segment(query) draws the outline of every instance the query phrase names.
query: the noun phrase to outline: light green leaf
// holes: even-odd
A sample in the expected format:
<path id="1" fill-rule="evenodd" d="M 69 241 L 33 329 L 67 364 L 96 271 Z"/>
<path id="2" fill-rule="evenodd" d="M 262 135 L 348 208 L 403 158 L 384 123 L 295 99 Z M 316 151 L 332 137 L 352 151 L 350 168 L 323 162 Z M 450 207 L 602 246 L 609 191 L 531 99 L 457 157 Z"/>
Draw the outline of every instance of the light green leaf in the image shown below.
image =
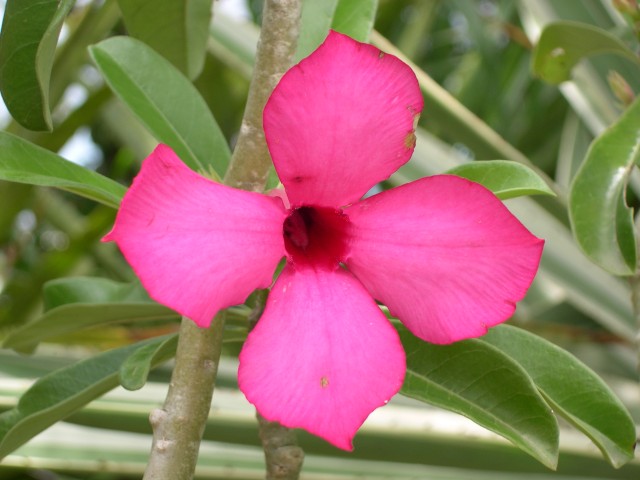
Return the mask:
<path id="1" fill-rule="evenodd" d="M 640 163 L 640 98 L 638 98 L 615 124 L 610 127 L 591 144 L 585 160 L 578 171 L 572 183 L 569 198 L 569 210 L 573 233 L 577 242 L 588 257 L 596 264 L 616 275 L 632 275 L 636 270 L 636 245 L 632 210 L 625 205 L 625 196 L 626 186 L 632 167 Z"/>
<path id="2" fill-rule="evenodd" d="M 640 65 L 640 59 L 617 37 L 598 27 L 582 23 L 569 21 L 561 21 L 546 25 L 534 50 L 532 61 L 532 71 L 548 83 L 557 84 L 570 79 L 572 68 L 582 59 L 588 56 L 606 53 L 613 53 L 621 55 Z"/>
<path id="3" fill-rule="evenodd" d="M 42 340 L 74 333 L 82 329 L 129 321 L 140 321 L 161 320 L 172 321 L 180 318 L 176 312 L 153 301 L 139 283 L 123 283 L 101 278 L 81 277 L 55 279 L 46 284 L 43 290 L 45 313 L 33 321 L 8 334 L 3 343 L 3 347 L 10 348 L 23 353 L 31 353 Z"/>
<path id="4" fill-rule="evenodd" d="M 122 363 L 137 350 L 152 345 L 160 345 L 166 341 L 168 337 L 159 337 L 147 341 L 108 351 L 51 373 L 39 379 L 21 398 L 17 407 L 0 414 L 0 458 L 4 457 L 42 431 L 80 409 L 88 403 L 119 385 L 119 371 Z M 154 361 L 153 366 L 159 364 Z"/>
<path id="5" fill-rule="evenodd" d="M 211 18 L 212 0 L 117 0 L 123 15 L 124 22 L 129 34 L 150 46 L 168 60 L 190 79 L 197 78 L 203 67 Z"/>
<path id="6" fill-rule="evenodd" d="M 295 59 L 296 62 L 312 53 L 325 39 L 331 26 L 336 8 L 338 4 L 338 0 L 327 0 L 323 1 L 311 0 L 303 0 L 300 24 L 300 32 Z"/>
<path id="7" fill-rule="evenodd" d="M 52 280 L 45 284 L 43 291 L 45 311 L 68 304 L 115 303 L 129 302 L 154 303 L 139 282 L 118 282 L 103 278 L 78 276 L 80 277 L 66 277 Z"/>
<path id="8" fill-rule="evenodd" d="M 496 348 L 475 339 L 444 346 L 429 344 L 415 337 L 405 329 L 400 326 L 399 334 L 407 355 L 407 372 L 401 393 L 433 405 L 462 414 L 482 426 L 508 439 L 521 449 L 552 469 L 556 469 L 558 457 L 558 425 L 552 412 L 523 368 Z"/>
<path id="9" fill-rule="evenodd" d="M 126 191 L 125 187 L 108 178 L 73 163 L 49 151 L 39 147 L 23 139 L 4 132 L 0 132 L 0 179 L 21 183 L 60 188 L 117 209 L 121 199 Z"/>
<path id="10" fill-rule="evenodd" d="M 174 357 L 176 352 L 178 340 L 178 334 L 166 336 L 164 341 L 160 343 L 151 343 L 135 350 L 122 364 L 119 373 L 120 382 L 123 387 L 129 390 L 138 390 L 144 386 L 147 380 L 150 370 L 155 366 Z"/>
<path id="11" fill-rule="evenodd" d="M 76 0 L 10 0 L 6 3 L 0 38 L 0 89 L 7 108 L 18 123 L 31 130 L 52 130 L 52 126 L 49 99 L 49 85 L 54 55 L 59 33 L 65 18 Z"/>
<path id="12" fill-rule="evenodd" d="M 156 138 L 160 142 L 169 145 L 183 161 L 193 169 L 220 178 L 224 175 L 230 159 L 230 151 L 225 139 L 207 105 L 194 86 L 171 64 L 147 45 L 135 39 L 126 37 L 113 37 L 89 48 L 91 55 L 109 85 Z"/>
<path id="13" fill-rule="evenodd" d="M 347 35 L 361 42 L 368 42 L 374 23 L 378 5 L 378 0 L 339 0 L 334 16 L 331 28 L 339 32 Z"/>
<path id="14" fill-rule="evenodd" d="M 500 349 L 523 367 L 531 377 L 555 412 L 563 417 L 589 437 L 600 449 L 609 462 L 617 468 L 634 458 L 635 428 L 633 420 L 623 404 L 600 378 L 591 370 L 568 352 L 535 335 L 514 327 L 503 325 L 490 330 L 488 334 L 479 339 Z"/>
<path id="15" fill-rule="evenodd" d="M 445 173 L 456 175 L 481 184 L 490 190 L 501 199 L 505 199 L 528 195 L 554 195 L 554 193 L 546 183 L 533 170 L 526 166 L 515 162 L 503 160 L 494 160 L 490 161 L 481 161 L 466 163 L 450 170 Z"/>

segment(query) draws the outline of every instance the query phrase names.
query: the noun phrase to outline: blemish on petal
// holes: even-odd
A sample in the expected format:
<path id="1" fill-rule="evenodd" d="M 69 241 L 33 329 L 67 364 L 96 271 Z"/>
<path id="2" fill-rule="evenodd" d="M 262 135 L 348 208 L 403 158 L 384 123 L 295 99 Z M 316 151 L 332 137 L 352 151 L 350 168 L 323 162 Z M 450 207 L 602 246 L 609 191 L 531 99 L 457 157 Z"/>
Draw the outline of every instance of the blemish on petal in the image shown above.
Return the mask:
<path id="1" fill-rule="evenodd" d="M 385 55 L 385 53 L 381 51 L 380 51 L 378 55 L 378 59 L 382 59 Z"/>
<path id="2" fill-rule="evenodd" d="M 320 378 L 320 384 L 321 388 L 325 389 L 326 388 L 329 386 L 329 382 L 328 377 L 324 376 Z"/>
<path id="3" fill-rule="evenodd" d="M 415 147 L 416 143 L 416 136 L 414 132 L 413 131 L 408 134 L 407 135 L 404 140 L 404 144 L 407 149 L 412 149 Z"/>

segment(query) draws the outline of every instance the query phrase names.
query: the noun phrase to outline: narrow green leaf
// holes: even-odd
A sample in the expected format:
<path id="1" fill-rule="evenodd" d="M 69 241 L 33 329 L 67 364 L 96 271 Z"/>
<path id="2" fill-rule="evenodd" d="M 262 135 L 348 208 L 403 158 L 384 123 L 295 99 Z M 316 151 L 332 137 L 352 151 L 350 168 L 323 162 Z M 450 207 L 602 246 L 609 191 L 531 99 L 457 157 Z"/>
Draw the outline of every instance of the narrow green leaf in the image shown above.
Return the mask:
<path id="1" fill-rule="evenodd" d="M 303 0 L 300 24 L 300 32 L 295 59 L 296 62 L 312 53 L 325 39 L 331 26 L 338 2 L 338 0 L 327 0 L 319 2 L 316 0 Z"/>
<path id="2" fill-rule="evenodd" d="M 128 302 L 155 303 L 150 297 L 139 282 L 119 282 L 97 277 L 81 277 L 66 277 L 53 280 L 46 283 L 43 290 L 44 303 L 45 311 L 68 304 L 87 303 L 119 303 Z"/>
<path id="3" fill-rule="evenodd" d="M 104 326 L 115 323 L 149 321 L 155 320 L 174 321 L 181 317 L 172 310 L 162 305 L 154 303 L 97 303 L 85 304 L 81 303 L 61 306 L 47 312 L 35 320 L 12 332 L 6 338 L 1 346 L 13 349 L 21 353 L 32 353 L 40 342 L 47 339 L 74 333 L 80 330 L 100 326 Z"/>
<path id="4" fill-rule="evenodd" d="M 617 37 L 598 27 L 582 23 L 569 21 L 561 21 L 546 25 L 534 50 L 532 61 L 532 71 L 548 83 L 557 84 L 570 79 L 572 68 L 582 59 L 589 56 L 605 53 L 613 53 L 621 55 L 640 65 L 640 59 Z"/>
<path id="5" fill-rule="evenodd" d="M 160 343 L 151 343 L 136 350 L 122 363 L 119 373 L 120 383 L 125 389 L 132 390 L 138 390 L 144 386 L 147 380 L 150 371 L 154 366 L 164 362 L 174 357 L 176 352 L 178 340 L 178 334 L 173 334 L 166 337 L 164 341 Z"/>
<path id="6" fill-rule="evenodd" d="M 117 0 L 123 15 L 124 22 L 129 34 L 150 46 L 168 60 L 191 80 L 197 77 L 203 68 L 206 51 L 207 41 L 213 0 Z"/>
<path id="7" fill-rule="evenodd" d="M 558 425 L 550 409 L 523 368 L 496 348 L 475 339 L 444 346 L 426 343 L 415 337 L 405 329 L 400 326 L 399 334 L 407 355 L 407 372 L 401 393 L 424 402 L 464 415 L 480 425 L 508 439 L 521 449 L 552 469 L 556 469 L 558 456 Z"/>
<path id="8" fill-rule="evenodd" d="M 46 312 L 35 320 L 8 334 L 3 343 L 4 347 L 11 348 L 22 353 L 31 353 L 41 341 L 54 337 L 71 334 L 83 329 L 123 322 L 159 320 L 175 321 L 180 317 L 176 312 L 153 301 L 139 283 L 123 283 L 101 278 L 81 277 L 72 277 L 53 280 L 45 284 L 43 293 Z"/>
<path id="9" fill-rule="evenodd" d="M 626 186 L 632 167 L 640 163 L 640 97 L 625 112 L 619 120 L 595 140 L 590 147 L 584 162 L 578 171 L 572 183 L 569 196 L 569 210 L 573 233 L 577 242 L 588 257 L 596 264 L 616 275 L 632 275 L 636 269 L 636 244 L 634 231 L 632 210 L 625 205 L 625 196 Z"/>
<path id="10" fill-rule="evenodd" d="M 126 191 L 125 187 L 108 178 L 73 163 L 49 151 L 39 147 L 23 139 L 4 132 L 0 132 L 0 179 L 21 183 L 60 188 L 117 209 L 121 199 Z"/>
<path id="11" fill-rule="evenodd" d="M 334 16 L 332 24 L 332 29 L 347 35 L 361 42 L 368 42 L 374 23 L 378 5 L 378 0 L 339 0 Z"/>
<path id="12" fill-rule="evenodd" d="M 137 350 L 154 344 L 159 345 L 166 341 L 168 337 L 160 337 L 108 351 L 51 373 L 39 379 L 21 398 L 17 407 L 0 414 L 0 458 L 4 457 L 42 431 L 80 409 L 88 403 L 119 385 L 119 371 L 122 363 Z"/>
<path id="13" fill-rule="evenodd" d="M 527 166 L 512 161 L 500 160 L 482 161 L 466 163 L 450 170 L 445 173 L 459 176 L 481 184 L 490 190 L 501 199 L 505 199 L 528 195 L 555 195 L 546 182 Z"/>
<path id="14" fill-rule="evenodd" d="M 520 364 L 532 378 L 554 411 L 587 435 L 600 449 L 607 459 L 616 469 L 634 458 L 635 428 L 633 420 L 623 404 L 600 378 L 585 365 L 569 353 L 538 336 L 511 326 L 503 325 L 492 329 L 481 340 L 498 348 Z"/>
<path id="15" fill-rule="evenodd" d="M 52 126 L 49 101 L 49 85 L 54 55 L 59 33 L 65 18 L 76 0 L 10 0 L 6 3 L 0 38 L 0 89 L 7 108 L 15 120 L 27 128 L 33 130 L 51 130 Z"/>
<path id="16" fill-rule="evenodd" d="M 194 86 L 171 64 L 147 45 L 135 39 L 126 37 L 113 37 L 89 48 L 91 56 L 110 86 L 155 137 L 159 141 L 170 146 L 186 164 L 193 169 L 220 178 L 224 175 L 230 159 L 230 151 L 225 139 L 207 105 Z"/>

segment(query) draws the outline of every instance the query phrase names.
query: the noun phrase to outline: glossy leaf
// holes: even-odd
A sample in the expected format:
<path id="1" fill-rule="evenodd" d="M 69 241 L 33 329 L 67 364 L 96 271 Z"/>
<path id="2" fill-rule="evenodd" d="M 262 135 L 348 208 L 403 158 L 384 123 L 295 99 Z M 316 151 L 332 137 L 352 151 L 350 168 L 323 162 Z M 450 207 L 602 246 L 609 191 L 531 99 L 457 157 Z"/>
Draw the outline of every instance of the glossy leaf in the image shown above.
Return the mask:
<path id="1" fill-rule="evenodd" d="M 400 326 L 399 333 L 407 355 L 407 373 L 401 393 L 424 402 L 464 415 L 480 425 L 508 439 L 520 448 L 550 468 L 556 469 L 558 455 L 558 424 L 550 409 L 523 368 L 494 347 L 475 339 L 444 346 L 429 344 L 418 339 Z"/>
<path id="2" fill-rule="evenodd" d="M 157 140 L 170 146 L 186 164 L 195 170 L 220 178 L 224 175 L 230 158 L 229 147 L 206 103 L 192 84 L 169 62 L 145 44 L 132 38 L 122 37 L 113 37 L 90 48 L 91 56 L 110 86 L 154 136 Z"/>
<path id="3" fill-rule="evenodd" d="M 6 106 L 16 121 L 31 130 L 52 130 L 52 125 L 49 101 L 49 85 L 54 55 L 59 33 L 65 18 L 76 0 L 10 0 L 6 3 L 0 38 L 0 88 Z"/>
<path id="4" fill-rule="evenodd" d="M 599 447 L 603 454 L 616 469 L 634 458 L 635 428 L 633 420 L 623 404 L 600 378 L 585 365 L 565 350 L 554 345 L 538 336 L 512 326 L 503 325 L 492 329 L 480 340 L 495 346 L 508 355 L 525 369 L 556 413 L 560 415 L 584 433 Z"/>
<path id="5" fill-rule="evenodd" d="M 71 162 L 49 151 L 39 147 L 23 139 L 4 132 L 0 132 L 0 179 L 21 183 L 59 188 L 96 201 L 111 207 L 117 208 L 126 190 L 125 187 L 106 177 Z"/>
<path id="6" fill-rule="evenodd" d="M 170 359 L 175 356 L 178 340 L 178 334 L 168 335 L 161 343 L 154 342 L 137 349 L 125 360 L 121 366 L 119 374 L 120 382 L 123 387 L 129 390 L 138 390 L 144 386 L 147 380 L 150 371 L 154 366 Z"/>
<path id="7" fill-rule="evenodd" d="M 569 211 L 574 236 L 585 254 L 596 264 L 616 275 L 632 275 L 636 269 L 636 245 L 634 231 L 632 210 L 625 205 L 625 195 L 626 185 L 633 166 L 640 164 L 640 97 L 627 110 L 620 119 L 592 143 L 583 164 L 578 171 L 572 183 L 569 198 Z"/>
<path id="8" fill-rule="evenodd" d="M 21 397 L 17 407 L 0 414 L 0 458 L 2 458 L 50 426 L 77 411 L 91 401 L 119 385 L 119 371 L 123 362 L 139 349 L 152 345 L 159 345 L 166 341 L 167 337 L 159 337 L 150 340 L 105 352 L 56 371 L 41 378 Z"/>
<path id="9" fill-rule="evenodd" d="M 331 28 L 337 31 L 345 34 L 361 42 L 368 42 L 374 23 L 378 5 L 378 0 L 339 0 L 332 23 Z"/>
<path id="10" fill-rule="evenodd" d="M 582 23 L 569 21 L 562 21 L 547 25 L 544 29 L 534 50 L 532 61 L 532 68 L 535 74 L 550 83 L 557 84 L 570 79 L 572 68 L 582 59 L 588 56 L 606 53 L 613 53 L 621 55 L 640 65 L 638 57 L 617 37 L 598 27 Z"/>
<path id="11" fill-rule="evenodd" d="M 311 0 L 303 0 L 300 24 L 300 31 L 295 58 L 296 62 L 312 53 L 325 39 L 332 24 L 335 11 L 338 4 L 338 0 L 327 0 L 323 1 Z"/>
<path id="12" fill-rule="evenodd" d="M 203 67 L 211 18 L 212 0 L 118 0 L 118 4 L 122 13 L 124 22 L 129 34 L 150 46 L 168 60 L 183 73 L 188 77 L 192 79 L 198 76 Z"/>
<path id="13" fill-rule="evenodd" d="M 490 190 L 500 199 L 505 199 L 528 195 L 554 195 L 554 193 L 546 183 L 530 168 L 512 161 L 500 160 L 471 162 L 463 164 L 448 171 L 447 173 L 459 176 L 481 184 Z"/>

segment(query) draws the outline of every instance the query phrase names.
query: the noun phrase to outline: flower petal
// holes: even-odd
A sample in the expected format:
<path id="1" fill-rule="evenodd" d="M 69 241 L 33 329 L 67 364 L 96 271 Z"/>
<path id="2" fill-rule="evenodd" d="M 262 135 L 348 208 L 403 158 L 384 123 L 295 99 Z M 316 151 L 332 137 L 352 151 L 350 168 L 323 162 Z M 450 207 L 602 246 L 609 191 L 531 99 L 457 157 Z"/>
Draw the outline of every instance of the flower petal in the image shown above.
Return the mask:
<path id="1" fill-rule="evenodd" d="M 264 126 L 266 138 L 276 169 L 293 206 L 308 205 L 339 207 L 356 201 L 376 183 L 387 178 L 410 158 L 415 145 L 414 124 L 424 104 L 415 75 L 409 67 L 394 56 L 382 53 L 371 45 L 360 43 L 344 35 L 332 31 L 324 42 L 317 50 L 286 73 L 275 89 L 264 110 Z"/>
<path id="2" fill-rule="evenodd" d="M 351 221 L 350 236 L 350 257 L 345 263 L 376 299 L 384 303 L 416 336 L 433 343 L 444 344 L 485 334 L 488 328 L 504 321 L 512 315 L 516 302 L 523 298 L 537 271 L 544 242 L 531 234 L 490 191 L 478 184 L 450 175 L 442 175 L 422 179 L 368 198 L 346 210 Z"/>
<path id="3" fill-rule="evenodd" d="M 103 240 L 116 242 L 152 297 L 195 321 L 201 327 L 208 326 L 213 316 L 221 309 L 243 302 L 254 289 L 268 287 L 272 282 L 273 273 L 284 252 L 282 227 L 286 214 L 280 199 L 233 189 L 203 178 L 185 166 L 169 147 L 160 144 L 143 163 L 141 170 L 123 200 L 113 229 Z"/>
<path id="4" fill-rule="evenodd" d="M 345 450 L 352 450 L 352 439 L 357 430 L 372 411 L 385 403 L 401 388 L 405 371 L 405 355 L 397 333 L 368 293 L 354 277 L 341 268 L 333 270 L 307 268 L 297 269 L 288 265 L 276 282 L 269 296 L 264 314 L 248 338 L 240 355 L 239 384 L 247 398 L 267 420 L 279 422 L 290 428 L 303 428 Z"/>

